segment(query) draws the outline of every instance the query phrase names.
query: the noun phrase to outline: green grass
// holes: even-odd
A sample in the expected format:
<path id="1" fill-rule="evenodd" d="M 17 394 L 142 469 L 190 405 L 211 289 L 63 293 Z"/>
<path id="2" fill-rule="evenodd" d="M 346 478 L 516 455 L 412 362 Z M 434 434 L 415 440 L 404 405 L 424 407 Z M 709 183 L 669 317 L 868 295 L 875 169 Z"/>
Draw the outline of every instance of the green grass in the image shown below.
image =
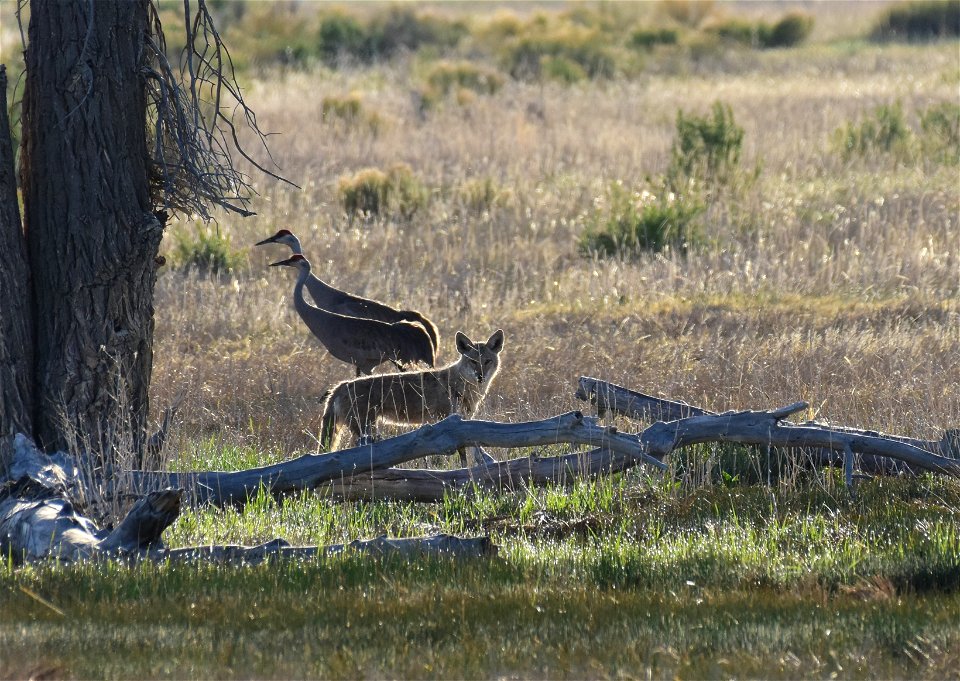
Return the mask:
<path id="1" fill-rule="evenodd" d="M 852 678 L 935 677 L 949 671 L 960 641 L 954 617 L 960 596 L 884 595 L 785 593 L 762 588 L 727 591 L 678 579 L 673 589 L 662 592 L 582 583 L 574 575 L 530 573 L 508 560 L 459 563 L 428 561 L 412 565 L 400 562 L 339 558 L 312 563 L 239 569 L 150 566 L 135 570 L 106 566 L 71 569 L 50 568 L 23 574 L 3 604 L 25 613 L 25 623 L 0 625 L 0 644 L 12 660 L 45 660 L 80 678 L 177 677 L 231 678 L 244 677 L 358 677 L 471 678 L 511 675 L 569 678 L 654 675 L 662 677 L 762 676 L 766 678 L 819 678 L 836 672 Z M 57 601 L 62 617 L 26 594 L 20 586 Z M 114 605 L 118 600 L 127 604 L 119 613 Z"/>
<path id="2" fill-rule="evenodd" d="M 50 565 L 0 569 L 0 648 L 6 653 L 0 675 L 22 675 L 42 660 L 59 668 L 60 675 L 84 678 L 175 677 L 374 677 L 471 678 L 506 675 L 570 678 L 609 676 L 818 678 L 835 673 L 850 678 L 939 678 L 960 659 L 960 635 L 955 616 L 960 604 L 960 485 L 933 478 L 863 482 L 856 500 L 849 500 L 836 474 L 799 473 L 788 485 L 689 484 L 635 472 L 618 478 L 515 494 L 450 497 L 440 504 L 341 503 L 306 494 L 280 502 L 261 496 L 241 511 L 188 510 L 164 538 L 173 546 L 205 542 L 256 542 L 280 536 L 296 544 L 337 542 L 384 533 L 400 537 L 440 531 L 491 535 L 502 548 L 497 558 L 460 561 L 437 559 L 411 561 L 349 555 L 240 568 L 209 565 Z"/>

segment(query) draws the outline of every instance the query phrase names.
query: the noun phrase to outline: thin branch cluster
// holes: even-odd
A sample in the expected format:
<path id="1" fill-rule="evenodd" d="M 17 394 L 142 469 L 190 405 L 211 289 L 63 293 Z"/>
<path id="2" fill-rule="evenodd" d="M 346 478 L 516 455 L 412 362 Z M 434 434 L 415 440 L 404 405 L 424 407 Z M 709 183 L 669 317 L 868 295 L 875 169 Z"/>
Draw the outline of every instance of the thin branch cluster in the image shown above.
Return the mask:
<path id="1" fill-rule="evenodd" d="M 249 177 L 235 167 L 232 151 L 236 151 L 257 169 L 276 179 L 284 180 L 255 161 L 244 149 L 238 140 L 237 121 L 238 116 L 254 134 L 268 156 L 265 133 L 259 128 L 255 114 L 247 105 L 238 86 L 231 57 L 216 28 L 204 0 L 196 0 L 196 11 L 191 19 L 190 0 L 184 0 L 184 24 L 187 37 L 178 68 L 171 65 L 167 57 L 164 35 L 156 7 L 150 3 L 150 28 L 146 46 L 151 51 L 145 60 L 148 125 L 152 127 L 152 188 L 156 204 L 183 215 L 198 215 L 205 220 L 210 219 L 210 209 L 215 206 L 246 216 L 253 214 L 248 208 L 251 196 L 256 194 Z"/>

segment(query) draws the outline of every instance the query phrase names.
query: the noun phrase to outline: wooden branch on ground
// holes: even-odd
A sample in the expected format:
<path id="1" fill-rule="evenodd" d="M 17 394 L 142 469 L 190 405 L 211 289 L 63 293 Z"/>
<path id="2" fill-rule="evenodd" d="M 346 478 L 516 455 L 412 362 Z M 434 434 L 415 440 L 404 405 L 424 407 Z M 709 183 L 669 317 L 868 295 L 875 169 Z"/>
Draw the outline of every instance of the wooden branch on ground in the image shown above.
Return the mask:
<path id="1" fill-rule="evenodd" d="M 295 459 L 263 467 L 233 472 L 198 472 L 176 473 L 131 471 L 136 489 L 145 490 L 173 487 L 186 489 L 192 503 L 208 503 L 216 505 L 243 504 L 262 489 L 274 495 L 282 495 L 315 488 L 324 483 L 347 479 L 356 475 L 395 466 L 424 456 L 451 454 L 464 446 L 485 446 L 507 448 L 528 447 L 564 443 L 601 447 L 619 455 L 664 469 L 665 464 L 644 452 L 636 436 L 617 432 L 615 428 L 599 426 L 594 418 L 584 416 L 579 412 L 571 412 L 539 421 L 512 424 L 478 420 L 465 420 L 458 415 L 452 415 L 434 425 L 425 425 L 412 432 L 371 444 L 324 454 L 308 454 Z"/>
<path id="2" fill-rule="evenodd" d="M 268 560 L 312 559 L 322 555 L 335 555 L 353 552 L 379 556 L 398 556 L 413 559 L 430 556 L 447 556 L 457 558 L 475 558 L 495 556 L 499 549 L 487 536 L 466 538 L 443 534 L 438 534 L 426 537 L 398 538 L 379 537 L 367 540 L 357 540 L 348 544 L 340 544 L 325 546 L 292 546 L 283 540 L 277 539 L 258 546 L 251 547 L 235 545 L 192 547 L 158 551 L 151 558 L 179 562 L 192 562 L 199 561 L 225 563 L 258 564 Z"/>
<path id="3" fill-rule="evenodd" d="M 643 431 L 639 437 L 651 454 L 664 456 L 678 448 L 704 442 L 724 442 L 792 448 L 817 448 L 897 459 L 917 469 L 960 477 L 960 459 L 947 458 L 900 440 L 835 429 L 817 424 L 811 425 L 799 425 L 780 423 L 785 416 L 807 408 L 807 404 L 802 402 L 780 410 L 743 412 L 698 416 L 671 422 L 657 422 Z"/>
<path id="4" fill-rule="evenodd" d="M 948 430 L 940 441 L 919 440 L 870 431 L 810 422 L 799 424 L 782 423 L 783 418 L 808 408 L 807 403 L 799 402 L 777 410 L 733 412 L 717 414 L 688 405 L 650 397 L 597 379 L 581 376 L 576 394 L 579 399 L 593 401 L 604 409 L 633 418 L 644 417 L 656 410 L 673 414 L 689 409 L 700 414 L 667 422 L 658 421 L 639 434 L 649 454 L 662 458 L 679 448 L 703 442 L 734 442 L 753 445 L 819 450 L 822 460 L 833 462 L 842 461 L 848 468 L 851 455 L 856 454 L 867 459 L 875 470 L 889 469 L 888 460 L 892 459 L 915 468 L 960 477 L 960 449 L 956 430 Z"/>
<path id="5" fill-rule="evenodd" d="M 392 539 L 384 537 L 327 546 L 294 547 L 279 539 L 257 546 L 209 546 L 165 549 L 160 540 L 161 533 L 179 516 L 184 492 L 178 489 L 167 489 L 152 492 L 140 499 L 112 532 L 102 530 L 80 512 L 62 482 L 67 475 L 53 459 L 38 451 L 25 446 L 23 437 L 18 443 L 14 465 L 19 471 L 32 471 L 15 480 L 5 480 L 0 488 L 0 555 L 11 558 L 17 562 L 53 559 L 69 562 L 93 559 L 110 559 L 188 562 L 205 561 L 251 564 L 271 560 L 300 559 L 355 551 L 375 555 L 405 556 L 412 559 L 424 556 L 478 557 L 496 555 L 497 548 L 488 537 L 464 538 L 442 534 L 426 537 Z"/>
<path id="6" fill-rule="evenodd" d="M 578 480 L 621 472 L 645 461 L 635 456 L 613 452 L 603 447 L 554 457 L 529 456 L 475 467 L 452 470 L 436 470 L 391 468 L 333 481 L 317 488 L 320 493 L 328 492 L 337 499 L 352 500 L 388 499 L 395 501 L 420 502 L 438 502 L 447 493 L 469 492 L 475 489 L 499 492 L 521 490 L 531 485 L 568 484 Z"/>
<path id="7" fill-rule="evenodd" d="M 660 421 L 672 421 L 692 416 L 707 415 L 714 413 L 686 403 L 657 398 L 622 387 L 612 383 L 589 377 L 581 376 L 578 381 L 578 387 L 575 393 L 577 399 L 588 402 L 596 407 L 598 417 L 602 418 L 608 411 L 636 420 L 649 422 Z"/>

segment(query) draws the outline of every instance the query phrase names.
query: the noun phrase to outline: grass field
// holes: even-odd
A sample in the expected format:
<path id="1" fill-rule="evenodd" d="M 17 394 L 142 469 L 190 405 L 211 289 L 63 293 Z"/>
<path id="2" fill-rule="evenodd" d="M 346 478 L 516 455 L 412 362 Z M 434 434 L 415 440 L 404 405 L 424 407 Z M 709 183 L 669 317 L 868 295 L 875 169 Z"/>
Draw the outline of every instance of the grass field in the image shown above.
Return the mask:
<path id="1" fill-rule="evenodd" d="M 806 399 L 810 418 L 934 440 L 960 423 L 960 192 L 957 143 L 932 136 L 922 123 L 938 105 L 959 104 L 960 56 L 957 40 L 902 45 L 862 39 L 882 4 L 817 3 L 812 40 L 795 48 L 766 50 L 687 44 L 654 52 L 630 73 L 572 83 L 509 79 L 492 94 L 455 91 L 424 109 L 421 91 L 437 59 L 421 52 L 382 63 L 243 71 L 245 91 L 283 174 L 299 189 L 258 177 L 253 219 L 219 214 L 213 230 L 184 217 L 170 226 L 162 248 L 169 265 L 157 281 L 153 404 L 157 411 L 183 390 L 185 402 L 163 465 L 178 468 L 243 468 L 316 450 L 321 395 L 353 370 L 328 356 L 303 327 L 290 304 L 293 275 L 266 265 L 287 256 L 284 247 L 252 247 L 283 226 L 299 235 L 318 275 L 339 287 L 427 313 L 440 326 L 442 362 L 454 360 L 454 332 L 484 338 L 499 327 L 507 334 L 500 373 L 479 416 L 513 422 L 585 407 L 572 396 L 583 374 L 714 410 L 771 408 Z M 55 677 L 780 678 L 960 678 L 960 484 L 931 477 L 865 480 L 851 501 L 836 471 L 810 471 L 794 461 L 768 472 L 778 453 L 705 445 L 676 457 L 667 476 L 645 470 L 567 488 L 448 498 L 442 504 L 342 503 L 309 494 L 285 500 L 256 499 L 241 511 L 188 510 L 164 537 L 167 544 L 258 543 L 279 536 L 297 545 L 443 532 L 490 535 L 502 549 L 495 560 L 406 562 L 349 556 L 250 568 L 104 565 L 0 567 L 0 678 L 50 669 Z M 690 247 L 584 254 L 580 238 L 616 217 L 618 195 L 638 210 L 664 198 L 679 114 L 705 116 L 716 101 L 728 106 L 744 135 L 739 161 L 723 184 L 694 181 L 676 195 L 702 201 L 698 238 Z M 408 190 L 378 214 L 346 214 L 340 182 L 369 167 L 387 171 L 398 163 L 409 168 Z M 855 153 L 843 153 L 843 135 L 899 106 L 903 128 L 888 145 L 877 136 Z M 233 266 L 221 275 L 184 265 L 206 248 Z M 780 15 L 781 5 L 746 3 L 745 16 Z M 349 117 L 331 113 L 331 101 L 358 101 Z"/>

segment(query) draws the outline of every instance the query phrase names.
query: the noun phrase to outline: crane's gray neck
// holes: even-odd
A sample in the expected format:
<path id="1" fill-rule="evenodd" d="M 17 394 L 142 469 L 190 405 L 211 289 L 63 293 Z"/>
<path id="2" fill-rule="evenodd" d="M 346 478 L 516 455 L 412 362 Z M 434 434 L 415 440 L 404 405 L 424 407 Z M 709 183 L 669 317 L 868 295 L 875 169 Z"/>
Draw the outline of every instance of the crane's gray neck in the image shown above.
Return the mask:
<path id="1" fill-rule="evenodd" d="M 292 250 L 293 254 L 303 255 L 301 244 L 299 239 L 295 235 L 291 234 L 288 237 L 289 245 Z"/>
<path id="2" fill-rule="evenodd" d="M 303 249 L 300 245 L 300 239 L 298 239 L 296 234 L 285 234 L 279 242 L 289 246 L 294 255 L 303 255 Z"/>
<path id="3" fill-rule="evenodd" d="M 304 265 L 300 265 L 294 291 L 295 305 L 298 309 L 302 305 L 307 306 L 303 293 L 304 284 L 310 276 L 310 268 Z"/>

